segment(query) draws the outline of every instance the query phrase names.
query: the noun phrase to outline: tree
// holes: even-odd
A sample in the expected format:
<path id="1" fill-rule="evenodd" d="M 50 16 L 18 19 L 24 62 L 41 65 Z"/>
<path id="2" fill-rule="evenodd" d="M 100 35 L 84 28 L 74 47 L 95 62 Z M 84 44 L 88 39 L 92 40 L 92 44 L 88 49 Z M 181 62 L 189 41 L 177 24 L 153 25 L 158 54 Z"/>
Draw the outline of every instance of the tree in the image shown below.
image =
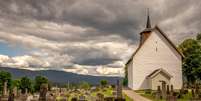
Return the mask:
<path id="1" fill-rule="evenodd" d="M 80 88 L 85 89 L 86 90 L 90 88 L 90 84 L 87 82 L 81 82 L 80 84 Z"/>
<path id="2" fill-rule="evenodd" d="M 9 90 L 11 86 L 11 74 L 8 72 L 4 71 L 0 71 L 0 91 L 4 90 L 3 89 L 3 86 L 5 81 L 7 82 L 7 86 Z"/>
<path id="3" fill-rule="evenodd" d="M 100 83 L 102 87 L 104 87 L 108 84 L 107 80 L 101 80 Z"/>
<path id="4" fill-rule="evenodd" d="M 22 77 L 20 81 L 20 88 L 22 91 L 22 93 L 25 93 L 26 92 L 26 88 L 28 92 L 32 92 L 33 91 L 33 87 L 32 82 L 29 78 L 25 76 L 26 77 Z"/>
<path id="5" fill-rule="evenodd" d="M 196 38 L 198 41 L 201 41 L 201 33 L 199 33 Z"/>
<path id="6" fill-rule="evenodd" d="M 17 87 L 19 90 L 20 86 L 20 79 L 15 79 L 17 80 L 12 80 L 12 87 Z"/>
<path id="7" fill-rule="evenodd" d="M 124 74 L 125 74 L 123 81 L 123 85 L 126 86 L 128 85 L 128 67 L 126 63 Z"/>
<path id="8" fill-rule="evenodd" d="M 48 84 L 49 84 L 48 81 L 49 80 L 45 77 L 41 76 L 36 76 L 35 78 L 35 82 L 34 87 L 35 91 L 40 91 L 40 86 L 45 83 Z"/>
<path id="9" fill-rule="evenodd" d="M 200 43 L 196 40 L 192 39 L 188 39 L 186 40 L 182 43 L 179 46 L 179 50 L 183 53 L 185 57 L 184 56 L 182 67 L 183 73 L 189 83 L 194 84 L 197 79 L 201 79 L 201 47 Z"/>

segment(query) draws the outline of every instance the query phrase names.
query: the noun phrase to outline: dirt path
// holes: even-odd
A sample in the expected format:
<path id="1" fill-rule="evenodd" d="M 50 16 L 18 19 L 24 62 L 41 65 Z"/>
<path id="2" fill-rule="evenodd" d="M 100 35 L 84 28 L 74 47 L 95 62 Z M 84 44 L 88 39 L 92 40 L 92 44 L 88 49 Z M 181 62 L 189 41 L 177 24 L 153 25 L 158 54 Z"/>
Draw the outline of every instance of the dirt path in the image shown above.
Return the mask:
<path id="1" fill-rule="evenodd" d="M 123 93 L 124 93 L 129 97 L 135 101 L 152 101 L 148 99 L 142 96 L 141 96 L 135 92 L 127 88 L 125 88 L 124 90 L 123 88 Z"/>

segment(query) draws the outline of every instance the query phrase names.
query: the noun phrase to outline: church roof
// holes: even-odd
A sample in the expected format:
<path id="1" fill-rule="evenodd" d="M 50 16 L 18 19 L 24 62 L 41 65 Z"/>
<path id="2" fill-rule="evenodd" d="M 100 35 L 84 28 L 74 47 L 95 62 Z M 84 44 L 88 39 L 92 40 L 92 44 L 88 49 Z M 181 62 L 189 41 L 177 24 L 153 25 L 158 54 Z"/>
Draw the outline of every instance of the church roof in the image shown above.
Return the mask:
<path id="1" fill-rule="evenodd" d="M 164 74 L 168 77 L 171 78 L 173 76 L 171 75 L 165 70 L 161 68 L 155 70 L 146 77 L 148 78 L 152 78 L 159 74 L 159 73 L 163 73 Z"/>
<path id="2" fill-rule="evenodd" d="M 169 42 L 171 46 L 176 50 L 178 54 L 180 54 L 183 59 L 184 56 L 177 48 L 167 36 L 158 26 L 153 27 L 155 28 L 147 28 L 140 33 L 149 32 L 150 33 L 154 30 L 160 31 L 159 32 L 168 42 L 168 44 Z M 128 61 L 127 60 L 126 66 L 128 64 L 140 49 L 142 47 L 146 40 L 141 44 L 139 46 L 136 50 L 132 55 Z"/>

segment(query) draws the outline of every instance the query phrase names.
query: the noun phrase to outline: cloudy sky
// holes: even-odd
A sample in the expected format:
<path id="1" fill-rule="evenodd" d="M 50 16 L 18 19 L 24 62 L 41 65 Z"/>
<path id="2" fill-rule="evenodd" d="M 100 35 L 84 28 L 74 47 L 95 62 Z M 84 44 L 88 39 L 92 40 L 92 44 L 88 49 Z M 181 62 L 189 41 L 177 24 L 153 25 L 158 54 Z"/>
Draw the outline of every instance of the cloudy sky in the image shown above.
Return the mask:
<path id="1" fill-rule="evenodd" d="M 187 38 L 191 38 L 197 35 L 195 34 L 201 31 L 201 0 L 0 0 L 0 65 L 16 68 L 24 68 L 32 70 L 44 70 L 48 69 L 65 71 L 82 74 L 95 75 L 118 76 L 122 76 L 124 72 L 123 69 L 124 65 L 136 48 L 139 42 L 139 32 L 145 28 L 146 18 L 146 9 L 150 8 L 150 13 L 152 25 L 158 25 L 169 37 L 173 42 L 177 45 Z"/>

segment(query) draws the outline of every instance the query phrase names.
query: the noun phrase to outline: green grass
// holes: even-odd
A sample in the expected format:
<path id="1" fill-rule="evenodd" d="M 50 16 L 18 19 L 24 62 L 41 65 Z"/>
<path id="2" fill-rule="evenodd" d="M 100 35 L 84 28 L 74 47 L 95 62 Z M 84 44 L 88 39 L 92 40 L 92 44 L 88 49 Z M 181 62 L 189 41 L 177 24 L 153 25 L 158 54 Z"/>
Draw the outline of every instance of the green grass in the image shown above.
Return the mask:
<path id="1" fill-rule="evenodd" d="M 145 97 L 153 101 L 167 101 L 164 99 L 156 100 L 154 96 L 151 94 L 146 94 L 142 92 L 144 91 L 139 91 L 141 92 L 137 91 L 137 93 L 141 94 L 140 95 Z M 190 93 L 183 95 L 183 98 L 179 99 L 176 100 L 178 101 L 189 101 L 190 100 L 192 96 L 191 93 Z"/>
<path id="2" fill-rule="evenodd" d="M 132 99 L 125 94 L 123 96 L 125 97 L 126 101 L 134 101 Z"/>

